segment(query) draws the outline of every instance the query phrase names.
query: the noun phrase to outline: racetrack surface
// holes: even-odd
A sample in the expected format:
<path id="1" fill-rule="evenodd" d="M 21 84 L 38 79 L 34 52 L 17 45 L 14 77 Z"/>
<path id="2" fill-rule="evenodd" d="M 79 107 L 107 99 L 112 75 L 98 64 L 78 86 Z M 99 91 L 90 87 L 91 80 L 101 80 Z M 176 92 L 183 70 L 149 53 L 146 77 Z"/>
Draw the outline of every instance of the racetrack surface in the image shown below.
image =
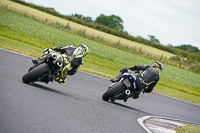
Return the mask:
<path id="1" fill-rule="evenodd" d="M 130 99 L 125 103 L 122 101 L 117 101 L 114 103 L 110 102 L 106 102 L 101 99 L 102 94 L 105 92 L 110 83 L 108 79 L 79 71 L 73 76 L 69 76 L 67 81 L 63 86 L 55 82 L 50 82 L 49 84 L 41 83 L 26 84 L 22 82 L 22 77 L 27 71 L 32 64 L 31 60 L 32 58 L 0 49 L 0 70 L 1 74 L 0 85 L 0 133 L 33 133 L 37 132 L 44 133 L 111 133 L 115 132 L 120 133 L 146 133 L 146 131 L 138 124 L 137 119 L 146 115 L 167 117 L 200 123 L 200 106 L 198 105 L 179 100 L 155 93 L 147 94 L 141 94 L 139 99 L 135 100 Z"/>

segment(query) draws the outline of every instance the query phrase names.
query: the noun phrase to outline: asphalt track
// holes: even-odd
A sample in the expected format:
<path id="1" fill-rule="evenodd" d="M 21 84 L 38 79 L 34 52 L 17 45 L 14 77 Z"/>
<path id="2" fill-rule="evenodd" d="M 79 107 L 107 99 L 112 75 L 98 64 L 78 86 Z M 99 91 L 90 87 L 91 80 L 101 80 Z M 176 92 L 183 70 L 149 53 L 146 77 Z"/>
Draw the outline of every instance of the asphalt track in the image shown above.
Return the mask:
<path id="1" fill-rule="evenodd" d="M 24 84 L 21 79 L 23 75 L 27 72 L 28 68 L 32 65 L 31 60 L 32 58 L 0 49 L 0 71 L 1 75 L 0 84 L 0 133 L 77 133 L 114 133 L 112 132 L 121 133 L 146 133 L 146 131 L 141 127 L 137 121 L 138 118 L 145 116 L 156 116 L 167 117 L 189 121 L 197 123 L 200 123 L 200 106 L 156 93 L 141 95 L 139 99 L 135 100 L 130 99 L 125 103 L 122 101 L 116 101 L 115 103 L 109 102 L 105 102 L 100 98 L 110 84 L 109 80 L 101 77 L 78 71 L 76 75 L 68 77 L 67 83 L 60 85 L 55 82 L 47 84 L 42 83 Z"/>

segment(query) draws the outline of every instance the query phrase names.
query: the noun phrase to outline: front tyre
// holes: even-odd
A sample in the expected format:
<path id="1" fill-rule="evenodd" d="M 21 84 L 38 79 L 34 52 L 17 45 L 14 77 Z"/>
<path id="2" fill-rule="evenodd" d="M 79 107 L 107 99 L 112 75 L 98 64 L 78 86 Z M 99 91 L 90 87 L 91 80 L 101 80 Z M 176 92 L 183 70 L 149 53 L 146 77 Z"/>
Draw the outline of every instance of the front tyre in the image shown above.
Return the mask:
<path id="1" fill-rule="evenodd" d="M 111 98 L 117 93 L 122 90 L 126 89 L 126 86 L 123 84 L 125 83 L 119 82 L 111 88 L 102 95 L 102 99 L 105 101 L 107 101 Z"/>
<path id="2" fill-rule="evenodd" d="M 49 68 L 48 64 L 44 63 L 42 63 L 42 64 L 38 66 L 31 70 L 22 77 L 22 80 L 23 82 L 28 84 L 29 83 L 33 81 L 40 76 L 45 73 L 49 70 Z"/>

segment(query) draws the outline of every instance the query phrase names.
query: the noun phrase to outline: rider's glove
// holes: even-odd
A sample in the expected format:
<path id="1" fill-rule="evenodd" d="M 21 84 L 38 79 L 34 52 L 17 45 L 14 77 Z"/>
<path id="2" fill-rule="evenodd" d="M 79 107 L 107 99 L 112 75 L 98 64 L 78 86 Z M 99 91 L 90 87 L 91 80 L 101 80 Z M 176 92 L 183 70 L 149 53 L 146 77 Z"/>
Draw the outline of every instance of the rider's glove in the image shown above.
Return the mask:
<path id="1" fill-rule="evenodd" d="M 135 70 L 137 66 L 135 65 L 128 68 L 128 69 L 133 71 L 134 70 Z"/>
<path id="2" fill-rule="evenodd" d="M 57 47 L 53 47 L 52 50 L 58 50 L 62 48 L 59 46 L 55 46 Z"/>
<path id="3" fill-rule="evenodd" d="M 49 54 L 49 49 L 47 47 L 43 52 L 43 54 Z"/>

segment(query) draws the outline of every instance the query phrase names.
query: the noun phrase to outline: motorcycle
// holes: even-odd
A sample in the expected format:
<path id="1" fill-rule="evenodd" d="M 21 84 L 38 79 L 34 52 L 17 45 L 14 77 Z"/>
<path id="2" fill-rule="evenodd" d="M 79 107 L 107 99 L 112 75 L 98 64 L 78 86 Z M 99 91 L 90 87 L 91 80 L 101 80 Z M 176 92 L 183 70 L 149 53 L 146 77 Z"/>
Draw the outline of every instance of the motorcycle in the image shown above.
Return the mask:
<path id="1" fill-rule="evenodd" d="M 47 83 L 51 81 L 52 83 L 53 81 L 53 77 L 59 75 L 63 67 L 65 61 L 65 65 L 67 65 L 67 69 L 69 70 L 71 66 L 71 63 L 70 63 L 73 58 L 74 57 L 67 57 L 66 55 L 62 54 L 62 55 L 50 49 L 48 49 L 48 54 L 45 54 L 45 58 L 41 59 L 35 59 L 38 61 L 34 62 L 34 66 L 31 67 L 26 74 L 22 77 L 22 81 L 25 83 L 29 84 L 31 82 L 38 82 L 38 81 Z"/>
<path id="2" fill-rule="evenodd" d="M 107 101 L 111 100 L 113 102 L 116 100 L 124 100 L 125 103 L 129 97 L 134 97 L 134 96 L 136 92 L 137 91 L 133 91 L 136 89 L 136 74 L 138 73 L 130 71 L 132 72 L 124 73 L 122 76 L 120 80 L 120 81 L 114 83 L 109 86 L 106 92 L 102 95 L 102 99 L 105 101 Z"/>

